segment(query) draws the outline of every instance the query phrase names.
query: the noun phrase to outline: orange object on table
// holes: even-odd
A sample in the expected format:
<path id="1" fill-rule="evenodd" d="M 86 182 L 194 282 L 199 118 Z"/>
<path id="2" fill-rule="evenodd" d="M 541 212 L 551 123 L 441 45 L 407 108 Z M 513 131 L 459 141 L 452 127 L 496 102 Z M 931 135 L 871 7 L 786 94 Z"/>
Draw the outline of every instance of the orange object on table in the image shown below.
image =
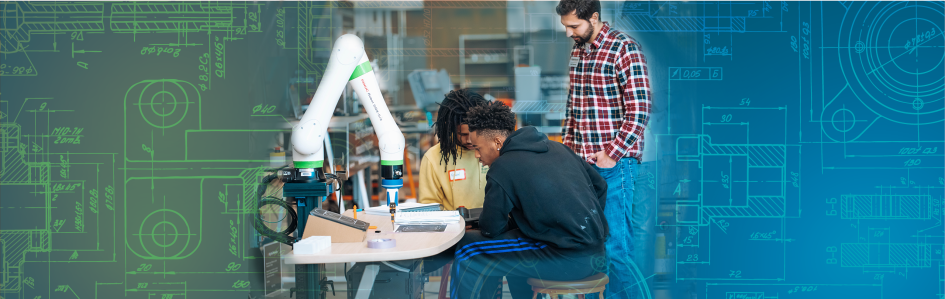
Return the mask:
<path id="1" fill-rule="evenodd" d="M 405 169 L 406 174 L 407 172 L 408 180 L 408 185 L 411 192 L 411 195 L 415 198 L 417 198 L 417 193 L 416 193 L 414 180 L 412 172 L 411 163 L 409 158 L 409 154 L 405 149 L 404 155 Z"/>

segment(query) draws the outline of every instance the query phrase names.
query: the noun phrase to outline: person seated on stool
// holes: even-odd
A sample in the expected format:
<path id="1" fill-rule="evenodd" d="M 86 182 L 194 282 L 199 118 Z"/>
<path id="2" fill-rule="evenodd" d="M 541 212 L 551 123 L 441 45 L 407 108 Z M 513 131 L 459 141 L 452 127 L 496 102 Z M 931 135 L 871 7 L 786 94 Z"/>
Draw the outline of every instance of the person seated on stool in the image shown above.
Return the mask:
<path id="1" fill-rule="evenodd" d="M 428 150 L 422 158 L 419 175 L 419 203 L 439 203 L 447 210 L 455 210 L 460 206 L 464 206 L 468 209 L 481 208 L 483 202 L 486 172 L 488 168 L 482 166 L 469 148 L 470 146 L 468 125 L 464 122 L 468 108 L 487 102 L 482 96 L 467 89 L 450 91 L 440 104 L 434 128 L 439 142 Z"/>
<path id="2" fill-rule="evenodd" d="M 468 231 L 457 244 L 451 271 L 451 299 L 477 298 L 481 288 L 492 289 L 487 284 L 496 282 L 493 277 L 506 276 L 512 297 L 516 299 L 529 299 L 533 294 L 527 282 L 528 278 L 563 281 L 583 279 L 603 270 L 594 268 L 594 264 L 606 258 L 605 241 L 608 236 L 608 227 L 603 213 L 607 191 L 606 181 L 588 164 L 563 144 L 551 141 L 534 127 L 525 127 L 515 131 L 515 116 L 508 107 L 497 101 L 469 109 L 466 116 L 475 155 L 482 164 L 490 166 L 480 221 L 480 231 Z"/>
<path id="3" fill-rule="evenodd" d="M 466 209 L 482 208 L 484 193 L 488 168 L 480 163 L 471 149 L 469 138 L 469 128 L 465 121 L 466 114 L 469 108 L 487 103 L 481 95 L 467 89 L 449 91 L 440 104 L 434 128 L 439 142 L 427 151 L 422 158 L 419 175 L 419 190 L 418 203 L 440 203 L 445 210 L 454 210 L 463 205 Z M 438 260 L 428 259 L 424 266 L 423 274 L 426 275 L 440 268 L 453 258 L 450 254 Z M 484 290 L 481 298 L 501 298 L 501 277 L 497 277 L 496 290 Z"/>

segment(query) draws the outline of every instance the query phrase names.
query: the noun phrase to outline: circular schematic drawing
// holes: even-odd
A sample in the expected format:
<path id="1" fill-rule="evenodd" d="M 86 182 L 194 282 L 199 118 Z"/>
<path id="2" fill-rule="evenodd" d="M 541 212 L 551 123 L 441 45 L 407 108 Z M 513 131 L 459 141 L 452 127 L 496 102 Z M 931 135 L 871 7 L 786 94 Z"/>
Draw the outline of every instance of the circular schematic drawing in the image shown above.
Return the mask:
<path id="1" fill-rule="evenodd" d="M 855 116 L 851 110 L 843 108 L 844 109 L 839 109 L 834 112 L 831 118 L 831 123 L 834 129 L 840 132 L 847 132 L 851 130 L 855 124 L 856 121 Z"/>
<path id="2" fill-rule="evenodd" d="M 136 235 L 143 249 L 148 256 L 141 256 L 145 258 L 170 259 L 179 259 L 187 256 L 181 256 L 189 247 L 193 234 L 186 219 L 179 213 L 173 210 L 167 209 L 160 209 L 152 212 L 143 219 Z"/>
<path id="3" fill-rule="evenodd" d="M 927 124 L 943 121 L 942 112 L 945 107 L 945 75 L 943 39 L 941 21 L 945 17 L 942 2 L 868 2 L 853 6 L 845 13 L 840 30 L 839 51 L 841 71 L 851 90 L 862 104 L 875 113 L 896 123 L 914 125 Z M 839 111 L 834 114 L 834 127 L 839 131 L 848 131 L 852 127 L 835 123 L 853 112 Z"/>
<path id="4" fill-rule="evenodd" d="M 144 87 L 140 90 L 137 101 L 135 103 L 143 119 L 150 125 L 154 127 L 164 129 L 173 127 L 180 123 L 186 117 L 191 105 L 195 104 L 199 97 L 196 88 L 188 82 L 179 80 L 167 79 L 162 80 L 149 80 L 140 82 L 131 88 L 133 89 L 138 85 L 144 83 Z"/>
<path id="5" fill-rule="evenodd" d="M 599 255 L 594 255 L 591 259 L 592 266 L 595 272 L 604 273 L 608 273 L 609 269 L 609 262 L 605 254 L 597 254 Z"/>

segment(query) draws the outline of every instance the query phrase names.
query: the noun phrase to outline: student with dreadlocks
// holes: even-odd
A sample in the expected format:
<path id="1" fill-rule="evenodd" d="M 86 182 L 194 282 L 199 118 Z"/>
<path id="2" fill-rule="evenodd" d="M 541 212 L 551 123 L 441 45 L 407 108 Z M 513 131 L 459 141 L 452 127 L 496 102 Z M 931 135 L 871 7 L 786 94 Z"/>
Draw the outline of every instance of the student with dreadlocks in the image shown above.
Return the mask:
<path id="1" fill-rule="evenodd" d="M 454 210 L 461 205 L 469 209 L 482 207 L 486 182 L 486 172 L 488 168 L 481 165 L 469 148 L 469 129 L 465 121 L 467 109 L 487 102 L 482 96 L 467 89 L 452 91 L 446 95 L 440 106 L 434 128 L 439 142 L 428 150 L 422 158 L 419 176 L 419 183 L 420 189 L 418 203 L 441 203 L 446 210 Z"/>

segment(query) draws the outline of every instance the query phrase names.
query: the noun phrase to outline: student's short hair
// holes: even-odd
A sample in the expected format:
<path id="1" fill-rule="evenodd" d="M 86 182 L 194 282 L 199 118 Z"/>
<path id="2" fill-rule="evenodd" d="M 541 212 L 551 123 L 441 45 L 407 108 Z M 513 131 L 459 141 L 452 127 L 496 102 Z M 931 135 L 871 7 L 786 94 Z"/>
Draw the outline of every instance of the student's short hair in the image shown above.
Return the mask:
<path id="1" fill-rule="evenodd" d="M 578 18 L 589 21 L 595 12 L 598 13 L 598 19 L 600 16 L 601 6 L 599 0 L 561 0 L 557 6 L 556 11 L 559 16 L 564 16 L 574 12 Z"/>
<path id="2" fill-rule="evenodd" d="M 466 117 L 466 121 L 469 126 L 470 132 L 480 132 L 485 135 L 490 136 L 500 135 L 507 138 L 515 129 L 516 122 L 514 114 L 508 106 L 501 102 L 497 101 L 493 101 L 470 108 L 467 113 Z"/>

